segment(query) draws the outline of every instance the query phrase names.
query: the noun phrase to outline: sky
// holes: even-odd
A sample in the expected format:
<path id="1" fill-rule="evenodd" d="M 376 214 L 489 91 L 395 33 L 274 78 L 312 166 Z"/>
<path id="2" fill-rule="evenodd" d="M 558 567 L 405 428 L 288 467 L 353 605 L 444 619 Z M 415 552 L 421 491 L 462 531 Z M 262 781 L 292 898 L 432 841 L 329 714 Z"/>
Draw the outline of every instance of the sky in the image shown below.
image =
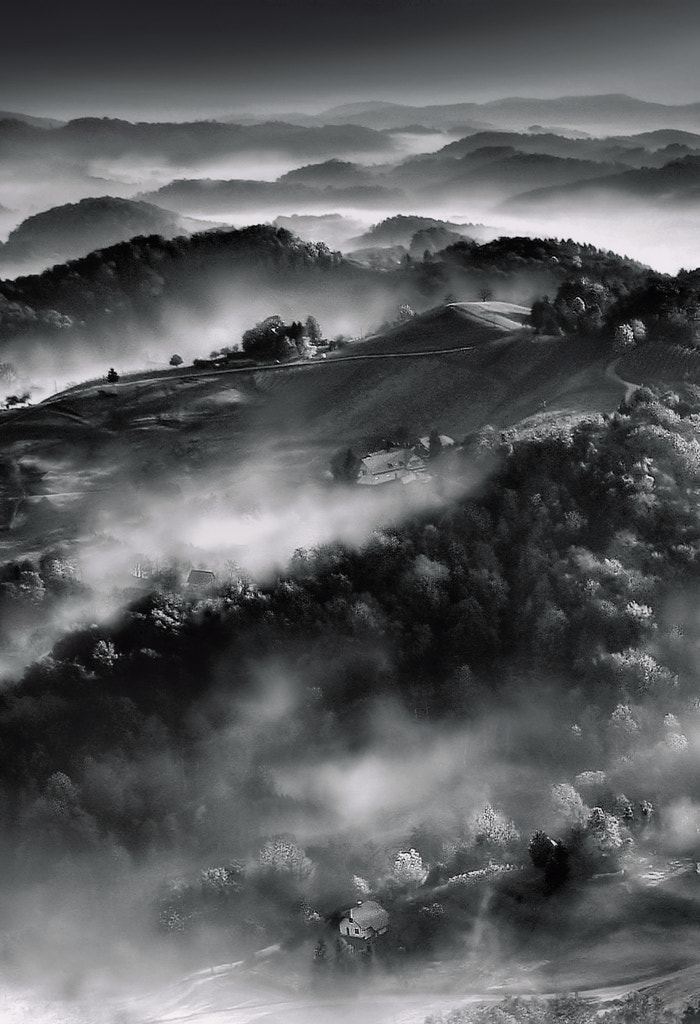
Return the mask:
<path id="1" fill-rule="evenodd" d="M 186 3 L 163 0 L 123 0 L 111 5 L 99 0 L 28 0 L 4 12 L 0 44 L 0 109 L 60 117 L 94 114 L 181 119 L 250 111 L 321 110 L 334 103 L 369 98 L 421 104 L 465 100 L 483 101 L 510 95 L 552 96 L 615 91 L 664 102 L 700 101 L 696 70 L 700 56 L 700 3 L 696 0 L 346 0 L 204 0 Z"/>

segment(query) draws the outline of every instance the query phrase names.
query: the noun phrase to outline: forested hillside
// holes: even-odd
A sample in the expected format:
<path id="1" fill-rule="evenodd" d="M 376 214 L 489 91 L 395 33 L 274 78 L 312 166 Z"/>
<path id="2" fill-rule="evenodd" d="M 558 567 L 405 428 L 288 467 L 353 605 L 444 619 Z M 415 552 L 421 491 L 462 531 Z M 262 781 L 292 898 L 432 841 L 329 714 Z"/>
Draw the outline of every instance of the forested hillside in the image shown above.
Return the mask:
<path id="1" fill-rule="evenodd" d="M 285 229 L 261 225 L 234 231 L 209 231 L 168 241 L 157 235 L 138 237 L 50 269 L 41 274 L 0 282 L 0 328 L 5 338 L 18 331 L 36 330 L 37 320 L 63 318 L 53 327 L 87 326 L 94 329 L 112 322 L 155 321 L 171 303 L 199 307 L 218 289 L 242 280 L 260 280 L 283 287 L 291 276 L 302 286 L 313 287 L 320 272 L 331 272 L 334 287 L 403 296 L 427 306 L 443 298 L 449 288 L 476 288 L 487 284 L 500 299 L 514 292 L 531 300 L 544 288 L 556 288 L 571 277 L 607 281 L 608 292 L 624 287 L 626 291 L 648 279 L 669 280 L 625 258 L 572 242 L 505 237 L 482 245 L 466 239 L 422 260 L 409 259 L 391 275 L 370 270 L 345 259 L 322 243 L 303 242 Z"/>
<path id="2" fill-rule="evenodd" d="M 595 417 L 540 437 L 480 431 L 462 457 L 484 473 L 483 493 L 377 534 L 362 551 L 335 545 L 297 553 L 285 574 L 261 590 L 240 580 L 200 598 L 166 586 L 124 611 L 117 622 L 71 632 L 0 697 L 3 852 L 6 882 L 26 885 L 39 875 L 56 881 L 77 869 L 96 880 L 117 860 L 123 873 L 164 858 L 220 872 L 209 889 L 181 887 L 162 897 L 162 927 L 179 932 L 217 921 L 232 941 L 247 947 L 310 934 L 307 929 L 361 886 L 389 901 L 388 884 L 446 886 L 449 899 L 432 890 L 433 917 L 413 919 L 419 904 L 396 911 L 396 943 L 418 955 L 442 940 L 450 945 L 471 897 L 448 926 L 441 916 L 462 886 L 530 862 L 542 880 L 527 892 L 526 903 L 553 889 L 566 895 L 571 880 L 618 867 L 636 847 L 692 856 L 696 834 L 678 822 L 681 811 L 692 820 L 698 728 L 697 674 L 700 447 L 700 392 L 658 395 L 642 388 L 614 416 Z M 414 784 L 410 797 L 397 783 L 359 806 L 351 838 L 347 806 L 335 799 L 365 760 L 401 757 Z M 443 732 L 443 768 L 432 762 L 427 742 L 435 722 Z M 431 806 L 432 787 L 442 786 L 440 807 Z M 467 742 L 466 777 L 456 752 Z M 414 870 L 401 873 L 415 852 Z"/>
<path id="3" fill-rule="evenodd" d="M 267 270 L 280 278 L 307 270 L 331 270 L 341 264 L 340 255 L 331 253 L 323 243 L 304 243 L 283 229 L 259 226 L 236 231 L 210 232 L 167 240 L 158 235 L 136 238 L 50 269 L 39 275 L 2 282 L 0 286 L 0 323 L 5 331 L 33 329 L 38 314 L 48 309 L 58 310 L 68 321 L 64 326 L 87 323 L 93 327 L 114 317 L 118 320 L 156 320 L 168 302 L 199 303 L 236 270 L 241 277 L 254 277 Z M 345 272 L 360 278 L 361 271 L 345 267 Z"/>

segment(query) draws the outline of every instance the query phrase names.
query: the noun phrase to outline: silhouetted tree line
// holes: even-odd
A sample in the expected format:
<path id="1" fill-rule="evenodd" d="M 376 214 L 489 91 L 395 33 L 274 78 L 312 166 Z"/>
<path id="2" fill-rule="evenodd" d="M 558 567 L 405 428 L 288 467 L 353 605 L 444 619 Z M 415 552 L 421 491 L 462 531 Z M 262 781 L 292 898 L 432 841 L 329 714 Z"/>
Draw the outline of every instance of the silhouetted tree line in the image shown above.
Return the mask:
<path id="1" fill-rule="evenodd" d="M 42 326 L 60 328 L 130 318 L 149 323 L 156 322 L 165 303 L 200 302 L 207 288 L 218 283 L 225 284 L 232 273 L 253 276 L 264 268 L 279 275 L 307 272 L 341 272 L 356 279 L 367 272 L 345 263 L 339 253 L 331 252 L 324 243 L 303 242 L 285 229 L 260 225 L 231 231 L 213 231 L 167 240 L 158 235 L 140 236 L 46 270 L 41 274 L 0 282 L 0 328 L 6 336 Z"/>
<path id="2" fill-rule="evenodd" d="M 500 238 L 482 245 L 466 238 L 434 254 L 427 260 L 411 260 L 390 272 L 376 272 L 345 260 L 322 243 L 303 242 L 285 229 L 262 225 L 227 231 L 217 230 L 166 240 L 158 235 L 140 236 L 33 275 L 0 282 L 0 332 L 7 337 L 23 332 L 96 329 L 127 321 L 155 326 L 168 303 L 205 308 L 210 288 L 229 284 L 233 276 L 248 281 L 267 273 L 279 281 L 286 276 L 332 274 L 346 284 L 361 287 L 364 281 L 390 298 L 402 295 L 419 309 L 442 298 L 448 292 L 480 291 L 487 287 L 501 298 L 515 289 L 525 301 L 548 289 L 557 289 L 571 277 L 603 281 L 612 295 L 643 285 L 651 276 L 660 282 L 677 280 L 654 274 L 627 258 L 570 241 Z M 553 303 L 564 320 L 566 307 L 563 295 Z"/>

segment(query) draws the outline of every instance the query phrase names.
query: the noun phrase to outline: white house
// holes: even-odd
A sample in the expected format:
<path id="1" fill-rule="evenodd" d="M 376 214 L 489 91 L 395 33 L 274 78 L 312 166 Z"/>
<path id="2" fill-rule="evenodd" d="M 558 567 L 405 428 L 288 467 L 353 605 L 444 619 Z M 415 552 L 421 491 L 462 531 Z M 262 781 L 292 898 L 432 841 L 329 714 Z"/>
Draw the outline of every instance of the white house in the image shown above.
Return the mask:
<path id="1" fill-rule="evenodd" d="M 407 483 L 415 481 L 419 475 L 425 473 L 426 463 L 422 457 L 416 454 L 412 448 L 396 448 L 384 450 L 369 454 L 362 458 L 358 476 L 357 483 L 363 485 L 374 485 L 396 481 Z"/>
<path id="2" fill-rule="evenodd" d="M 345 911 L 339 925 L 341 935 L 355 939 L 368 939 L 383 934 L 387 931 L 389 920 L 389 913 L 375 901 L 369 900 L 358 904 Z"/>

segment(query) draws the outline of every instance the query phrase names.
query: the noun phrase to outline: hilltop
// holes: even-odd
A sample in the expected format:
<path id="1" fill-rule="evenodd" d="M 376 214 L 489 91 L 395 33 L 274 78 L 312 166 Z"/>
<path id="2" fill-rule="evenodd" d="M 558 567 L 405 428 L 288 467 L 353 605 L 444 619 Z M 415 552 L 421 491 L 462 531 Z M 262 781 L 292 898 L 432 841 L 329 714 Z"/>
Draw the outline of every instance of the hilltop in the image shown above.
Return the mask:
<path id="1" fill-rule="evenodd" d="M 389 271 L 373 265 L 363 266 L 318 242 L 304 242 L 285 229 L 263 224 L 236 230 L 214 230 L 168 240 L 159 235 L 136 237 L 33 275 L 0 282 L 0 351 L 25 374 L 58 374 L 63 380 L 88 376 L 117 359 L 121 369 L 143 366 L 143 350 L 154 351 L 164 363 L 181 347 L 185 357 L 205 356 L 211 348 L 235 345 L 250 325 L 276 312 L 288 320 L 304 319 L 312 310 L 332 337 L 339 333 L 358 337 L 394 320 L 400 306 L 407 303 L 422 312 L 452 296 L 471 299 L 493 291 L 498 299 L 530 306 L 540 295 L 553 294 L 567 277 L 585 275 L 599 281 L 604 275 L 632 286 L 648 273 L 634 261 L 569 241 L 541 240 L 522 237 L 500 238 L 481 244 L 465 237 L 435 252 L 457 234 L 439 225 L 415 231 L 410 242 L 419 259 L 400 257 Z M 424 224 L 418 217 L 385 220 L 376 230 L 407 232 Z M 487 233 L 477 225 L 475 233 Z"/>
<path id="2" fill-rule="evenodd" d="M 617 203 L 632 202 L 642 203 L 649 208 L 656 202 L 666 207 L 693 205 L 700 194 L 700 157 L 696 151 L 675 160 L 670 160 L 661 167 L 645 167 L 611 175 L 604 174 L 591 181 L 580 180 L 556 186 L 544 187 L 520 194 L 509 202 L 505 201 L 503 206 L 534 205 L 540 203 L 558 206 L 568 201 L 583 198 L 590 204 L 598 203 L 603 210 L 613 197 Z"/>
<path id="3" fill-rule="evenodd" d="M 202 230 L 207 226 L 201 222 L 193 221 L 151 204 L 120 198 L 105 196 L 83 199 L 79 202 L 50 208 L 25 219 L 10 233 L 6 242 L 0 245 L 0 269 L 20 266 L 23 273 L 41 271 L 47 266 L 64 262 L 139 235 L 158 235 L 169 238 L 195 230 Z"/>
<path id="4" fill-rule="evenodd" d="M 77 388 L 32 408 L 1 414 L 3 430 L 0 458 L 43 467 L 42 484 L 28 484 L 25 526 L 17 525 L 5 544 L 36 543 L 46 534 L 48 510 L 55 508 L 54 530 L 65 540 L 80 535 L 86 523 L 99 521 L 103 510 L 119 507 L 138 489 L 141 501 L 167 493 L 175 483 L 184 500 L 201 489 L 224 496 L 235 483 L 237 494 L 313 486 L 324 478 L 333 452 L 344 446 L 366 451 L 381 438 L 401 440 L 428 434 L 433 427 L 460 440 L 489 423 L 502 431 L 529 417 L 539 421 L 613 410 L 625 393 L 625 385 L 607 372 L 611 352 L 605 339 L 536 337 L 523 323 L 530 310 L 506 302 L 465 302 L 435 308 L 381 334 L 351 344 L 322 360 L 220 371 L 186 369 L 123 380 L 115 386 L 98 383 Z M 56 506 L 53 494 L 64 495 Z"/>

